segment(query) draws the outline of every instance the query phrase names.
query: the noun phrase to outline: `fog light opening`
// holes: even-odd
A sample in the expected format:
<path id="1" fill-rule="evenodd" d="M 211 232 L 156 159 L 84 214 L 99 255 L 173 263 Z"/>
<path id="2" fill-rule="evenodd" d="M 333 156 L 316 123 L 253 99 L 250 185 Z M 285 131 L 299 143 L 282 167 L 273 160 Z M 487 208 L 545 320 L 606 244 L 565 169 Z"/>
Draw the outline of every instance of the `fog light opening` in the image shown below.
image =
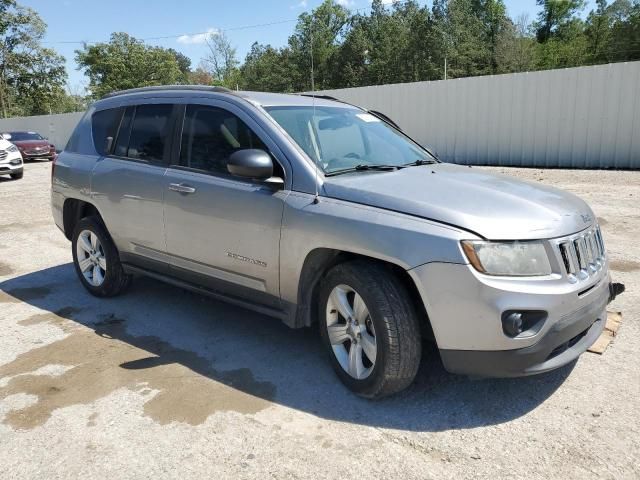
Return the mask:
<path id="1" fill-rule="evenodd" d="M 515 337 L 523 332 L 523 322 L 521 313 L 513 312 L 506 316 L 503 320 L 503 329 L 505 334 L 511 337 Z"/>
<path id="2" fill-rule="evenodd" d="M 541 311 L 515 311 L 512 310 L 502 313 L 502 325 L 503 331 L 509 338 L 522 338 L 534 335 L 541 329 L 547 317 L 547 312 Z"/>

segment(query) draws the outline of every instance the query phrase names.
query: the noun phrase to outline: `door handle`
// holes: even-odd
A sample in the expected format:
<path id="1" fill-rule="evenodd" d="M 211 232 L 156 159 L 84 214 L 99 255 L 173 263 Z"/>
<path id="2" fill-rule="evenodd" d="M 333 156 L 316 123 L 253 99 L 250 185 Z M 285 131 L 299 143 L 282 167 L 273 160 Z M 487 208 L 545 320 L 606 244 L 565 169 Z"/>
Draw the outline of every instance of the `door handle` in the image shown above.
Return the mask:
<path id="1" fill-rule="evenodd" d="M 176 183 L 173 183 L 169 184 L 169 190 L 175 191 L 181 193 L 188 194 L 195 193 L 196 189 L 193 187 L 180 183 L 181 184 Z"/>

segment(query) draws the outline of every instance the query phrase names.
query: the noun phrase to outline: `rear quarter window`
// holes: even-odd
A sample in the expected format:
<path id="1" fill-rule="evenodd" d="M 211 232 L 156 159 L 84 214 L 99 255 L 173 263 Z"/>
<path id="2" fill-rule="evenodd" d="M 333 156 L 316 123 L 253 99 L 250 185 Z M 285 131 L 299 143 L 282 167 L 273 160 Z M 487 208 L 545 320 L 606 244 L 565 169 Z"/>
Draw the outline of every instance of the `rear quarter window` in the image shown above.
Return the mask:
<path id="1" fill-rule="evenodd" d="M 107 155 L 110 153 L 107 147 L 112 144 L 117 132 L 122 117 L 123 109 L 121 108 L 117 108 L 113 109 L 102 110 L 94 113 L 92 117 L 92 132 L 94 144 L 97 152 L 101 155 Z M 112 141 L 108 141 L 109 137 Z"/>

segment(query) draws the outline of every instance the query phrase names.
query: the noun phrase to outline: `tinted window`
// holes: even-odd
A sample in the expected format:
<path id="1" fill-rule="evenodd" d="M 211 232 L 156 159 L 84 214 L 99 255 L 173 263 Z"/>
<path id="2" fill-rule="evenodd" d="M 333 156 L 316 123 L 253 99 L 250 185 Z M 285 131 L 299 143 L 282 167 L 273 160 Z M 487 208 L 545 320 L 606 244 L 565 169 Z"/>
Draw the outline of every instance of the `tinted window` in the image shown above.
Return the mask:
<path id="1" fill-rule="evenodd" d="M 163 105 L 143 105 L 136 107 L 131 130 L 125 156 L 131 158 L 149 161 L 162 161 L 166 141 L 169 133 L 170 119 L 173 107 L 165 104 Z"/>
<path id="2" fill-rule="evenodd" d="M 92 117 L 92 131 L 94 144 L 97 152 L 101 155 L 108 155 L 107 146 L 107 138 L 114 139 L 118 129 L 122 115 L 122 108 L 114 108 L 95 112 Z"/>
<path id="3" fill-rule="evenodd" d="M 227 164 L 229 156 L 234 152 L 241 149 L 260 149 L 268 151 L 267 147 L 247 125 L 235 115 L 223 109 L 207 106 L 189 105 L 186 110 L 181 143 L 180 164 L 192 168 L 212 172 L 228 173 Z"/>
<path id="4" fill-rule="evenodd" d="M 135 111 L 135 107 L 127 107 L 121 122 L 119 131 L 117 139 L 113 151 L 114 155 L 122 157 L 126 156 L 128 147 L 131 130 L 131 123 Z"/>
<path id="5" fill-rule="evenodd" d="M 64 151 L 71 152 L 79 152 L 79 143 L 81 132 L 80 124 L 77 125 L 67 143 Z"/>

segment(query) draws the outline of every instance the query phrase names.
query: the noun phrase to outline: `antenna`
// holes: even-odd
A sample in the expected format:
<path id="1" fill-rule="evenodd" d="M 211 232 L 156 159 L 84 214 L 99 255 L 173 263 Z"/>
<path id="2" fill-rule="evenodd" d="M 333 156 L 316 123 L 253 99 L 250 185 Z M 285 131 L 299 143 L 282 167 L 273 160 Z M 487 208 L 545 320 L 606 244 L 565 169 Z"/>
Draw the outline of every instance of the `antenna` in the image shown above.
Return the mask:
<path id="1" fill-rule="evenodd" d="M 310 32 L 310 36 L 311 44 L 310 48 L 311 60 L 311 80 L 312 102 L 313 113 L 312 114 L 312 123 L 315 122 L 316 110 L 315 86 L 314 75 L 314 64 L 313 45 L 314 41 L 313 34 L 313 16 L 312 18 Z M 316 151 L 316 158 L 314 162 L 315 170 L 315 182 L 314 180 L 315 188 L 315 196 L 313 202 L 315 204 L 319 203 L 318 169 L 319 169 L 318 161 L 320 161 L 319 156 L 319 151 Z M 312 128 L 310 133 L 314 134 L 315 130 L 316 129 Z"/>

